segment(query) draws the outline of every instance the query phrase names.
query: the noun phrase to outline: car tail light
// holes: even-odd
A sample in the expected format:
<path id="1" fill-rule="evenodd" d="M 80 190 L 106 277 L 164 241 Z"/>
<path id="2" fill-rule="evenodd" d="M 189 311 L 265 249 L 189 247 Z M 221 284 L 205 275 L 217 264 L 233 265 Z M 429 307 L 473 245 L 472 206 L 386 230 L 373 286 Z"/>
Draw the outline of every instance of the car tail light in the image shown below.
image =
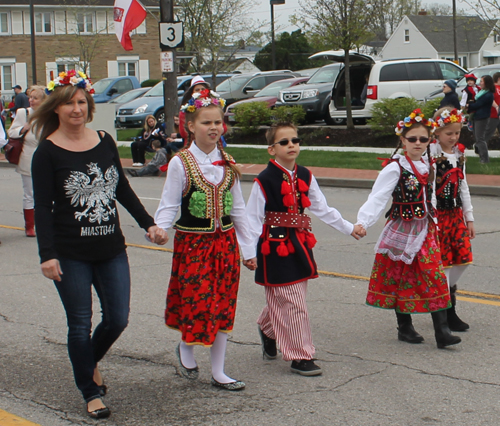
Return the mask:
<path id="1" fill-rule="evenodd" d="M 367 99 L 377 100 L 377 86 L 375 85 L 369 85 L 367 88 Z"/>

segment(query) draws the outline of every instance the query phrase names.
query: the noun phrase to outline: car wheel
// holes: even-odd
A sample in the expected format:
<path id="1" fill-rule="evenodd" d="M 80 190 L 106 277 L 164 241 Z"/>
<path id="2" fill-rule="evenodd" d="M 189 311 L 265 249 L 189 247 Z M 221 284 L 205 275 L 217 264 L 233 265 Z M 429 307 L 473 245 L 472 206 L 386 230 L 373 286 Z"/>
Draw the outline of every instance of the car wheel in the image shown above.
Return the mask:
<path id="1" fill-rule="evenodd" d="M 324 120 L 327 125 L 343 125 L 346 123 L 346 119 L 340 118 L 332 118 L 330 115 L 329 109 L 329 105 L 328 105 L 324 114 Z"/>
<path id="2" fill-rule="evenodd" d="M 165 114 L 164 110 L 158 110 L 155 115 L 155 119 L 156 119 L 158 123 L 164 123 L 165 119 Z"/>

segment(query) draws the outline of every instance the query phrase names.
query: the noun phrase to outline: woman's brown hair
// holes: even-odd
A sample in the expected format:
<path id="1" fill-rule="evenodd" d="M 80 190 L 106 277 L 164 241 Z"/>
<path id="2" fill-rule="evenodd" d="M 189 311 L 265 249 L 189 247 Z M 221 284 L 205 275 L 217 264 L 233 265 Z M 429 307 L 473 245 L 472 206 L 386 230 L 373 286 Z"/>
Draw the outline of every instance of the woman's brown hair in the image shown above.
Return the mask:
<path id="1" fill-rule="evenodd" d="M 188 149 L 194 140 L 194 134 L 189 130 L 188 123 L 195 121 L 198 115 L 199 111 L 203 108 L 217 108 L 221 115 L 221 119 L 224 120 L 224 113 L 221 107 L 213 104 L 212 104 L 205 107 L 197 108 L 195 112 L 185 112 L 185 121 L 184 126 L 186 131 L 188 135 L 188 141 L 186 147 Z M 222 156 L 226 163 L 232 170 L 236 174 L 237 179 L 241 179 L 241 172 L 238 166 L 231 162 L 231 158 L 224 149 L 220 138 L 217 143 L 217 147 L 221 152 Z"/>
<path id="2" fill-rule="evenodd" d="M 156 118 L 152 115 L 147 115 L 144 122 L 144 126 L 143 127 L 146 132 L 151 132 L 155 129 L 157 122 Z M 151 129 L 150 127 L 148 123 L 148 122 L 151 117 L 153 119 L 155 123 L 153 127 Z"/>
<path id="3" fill-rule="evenodd" d="M 33 131 L 41 142 L 58 129 L 60 124 L 58 115 L 55 111 L 58 106 L 71 100 L 78 90 L 83 90 L 88 104 L 87 119 L 87 123 L 92 121 L 95 110 L 95 104 L 93 98 L 90 93 L 78 87 L 70 85 L 56 87 L 45 99 L 38 109 L 32 114 L 31 120 L 33 123 Z"/>

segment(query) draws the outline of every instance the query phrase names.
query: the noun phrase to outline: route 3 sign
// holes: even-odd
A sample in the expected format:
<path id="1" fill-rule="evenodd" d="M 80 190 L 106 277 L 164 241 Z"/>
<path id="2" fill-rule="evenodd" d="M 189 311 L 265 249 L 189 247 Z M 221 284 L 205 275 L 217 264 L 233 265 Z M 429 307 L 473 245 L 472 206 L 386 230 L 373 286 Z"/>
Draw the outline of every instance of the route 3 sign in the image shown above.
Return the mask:
<path id="1" fill-rule="evenodd" d="M 159 23 L 160 35 L 160 48 L 174 48 L 182 46 L 184 41 L 183 34 L 183 22 L 179 22 L 165 23 Z"/>

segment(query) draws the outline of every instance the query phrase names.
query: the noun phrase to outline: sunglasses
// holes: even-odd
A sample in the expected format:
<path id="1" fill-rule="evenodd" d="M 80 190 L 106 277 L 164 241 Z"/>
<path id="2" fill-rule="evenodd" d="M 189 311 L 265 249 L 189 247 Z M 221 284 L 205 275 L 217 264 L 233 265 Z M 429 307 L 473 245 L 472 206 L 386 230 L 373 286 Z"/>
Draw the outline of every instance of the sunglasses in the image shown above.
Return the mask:
<path id="1" fill-rule="evenodd" d="M 426 137 L 411 137 L 407 138 L 405 137 L 406 140 L 411 143 L 415 143 L 418 141 L 420 141 L 422 143 L 426 143 L 430 141 L 430 138 Z"/>
<path id="2" fill-rule="evenodd" d="M 294 145 L 302 143 L 300 138 L 293 138 L 291 139 L 284 139 L 277 142 L 269 146 L 273 146 L 278 144 L 282 146 L 286 146 L 289 144 L 290 140 Z"/>

